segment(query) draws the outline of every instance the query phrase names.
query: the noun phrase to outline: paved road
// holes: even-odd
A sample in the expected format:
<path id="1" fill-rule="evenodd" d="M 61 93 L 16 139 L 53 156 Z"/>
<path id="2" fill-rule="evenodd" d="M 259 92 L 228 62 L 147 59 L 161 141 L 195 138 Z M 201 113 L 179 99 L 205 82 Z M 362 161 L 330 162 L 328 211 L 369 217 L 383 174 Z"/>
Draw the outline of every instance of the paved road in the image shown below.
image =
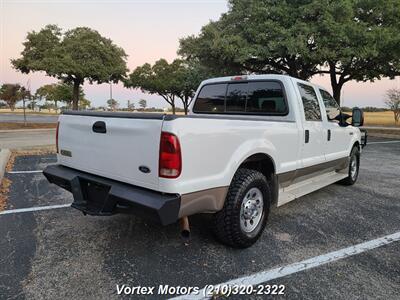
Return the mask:
<path id="1" fill-rule="evenodd" d="M 55 145 L 55 129 L 41 129 L 39 130 L 18 130 L 0 131 L 0 148 L 18 149 L 34 147 L 35 146 L 40 146 Z"/>
<path id="2" fill-rule="evenodd" d="M 37 123 L 56 123 L 58 118 L 58 116 L 52 115 L 29 114 L 27 114 L 27 120 L 28 122 Z M 0 122 L 23 122 L 24 118 L 22 114 L 2 113 L 0 113 Z"/>
<path id="3" fill-rule="evenodd" d="M 399 217 L 400 211 L 398 176 L 400 172 L 400 143 L 381 143 L 370 145 L 363 150 L 360 175 L 357 185 L 347 187 L 334 184 L 283 206 L 272 210 L 266 230 L 259 241 L 249 249 L 241 250 L 227 248 L 214 240 L 210 226 L 210 214 L 191 217 L 192 238 L 189 246 L 184 246 L 178 236 L 178 225 L 163 227 L 131 215 L 117 215 L 110 217 L 97 217 L 85 216 L 71 208 L 66 208 L 43 211 L 0 215 L 0 298 L 7 299 L 79 299 L 121 299 L 116 293 L 116 285 L 145 286 L 155 286 L 162 284 L 203 287 L 207 284 L 216 284 L 245 275 L 287 265 L 400 231 Z M 269 282 L 286 285 L 284 299 L 397 299 L 400 292 L 400 242 L 394 242 L 388 245 Z M 72 198 L 68 192 L 48 183 L 40 173 L 6 174 L 12 182 L 7 209 L 11 209 L 71 203 Z M 13 171 L 41 170 L 47 165 L 55 162 L 54 155 L 17 157 Z M 264 299 L 261 295 L 245 298 Z M 244 299 L 243 295 L 232 299 Z M 141 298 L 132 296 L 128 299 Z"/>

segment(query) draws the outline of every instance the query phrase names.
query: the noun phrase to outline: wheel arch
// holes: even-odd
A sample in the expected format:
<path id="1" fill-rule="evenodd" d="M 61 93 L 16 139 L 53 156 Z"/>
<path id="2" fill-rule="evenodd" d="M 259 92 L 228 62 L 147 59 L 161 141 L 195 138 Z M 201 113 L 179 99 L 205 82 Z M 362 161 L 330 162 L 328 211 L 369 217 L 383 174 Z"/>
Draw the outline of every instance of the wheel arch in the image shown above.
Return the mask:
<path id="1" fill-rule="evenodd" d="M 270 185 L 271 199 L 271 203 L 275 203 L 277 201 L 279 188 L 278 182 L 276 174 L 276 167 L 275 162 L 271 156 L 265 153 L 256 153 L 249 156 L 241 162 L 236 171 L 242 168 L 250 169 L 255 170 L 263 174 L 266 178 Z"/>
<path id="2" fill-rule="evenodd" d="M 361 151 L 361 147 L 359 141 L 355 141 L 352 146 L 350 150 L 349 156 L 350 155 L 353 148 L 356 147 L 357 147 L 358 150 Z"/>

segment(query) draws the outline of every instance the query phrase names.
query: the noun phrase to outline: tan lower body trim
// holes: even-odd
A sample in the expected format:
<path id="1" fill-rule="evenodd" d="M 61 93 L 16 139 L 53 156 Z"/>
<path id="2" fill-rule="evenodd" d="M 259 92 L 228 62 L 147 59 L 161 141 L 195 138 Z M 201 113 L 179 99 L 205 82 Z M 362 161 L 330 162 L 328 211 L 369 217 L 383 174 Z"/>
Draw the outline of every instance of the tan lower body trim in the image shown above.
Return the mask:
<path id="1" fill-rule="evenodd" d="M 192 215 L 197 213 L 212 212 L 220 211 L 223 207 L 227 192 L 229 187 L 217 187 L 219 188 L 214 188 L 191 193 L 181 195 L 181 204 L 179 213 L 179 217 L 187 216 Z"/>
<path id="2" fill-rule="evenodd" d="M 347 171 L 348 166 L 349 162 L 349 157 L 346 157 L 334 160 L 311 166 L 284 173 L 278 174 L 279 186 L 282 188 L 289 186 L 292 184 L 302 181 L 315 176 L 321 174 L 332 171 L 336 171 L 339 172 L 343 170 Z"/>

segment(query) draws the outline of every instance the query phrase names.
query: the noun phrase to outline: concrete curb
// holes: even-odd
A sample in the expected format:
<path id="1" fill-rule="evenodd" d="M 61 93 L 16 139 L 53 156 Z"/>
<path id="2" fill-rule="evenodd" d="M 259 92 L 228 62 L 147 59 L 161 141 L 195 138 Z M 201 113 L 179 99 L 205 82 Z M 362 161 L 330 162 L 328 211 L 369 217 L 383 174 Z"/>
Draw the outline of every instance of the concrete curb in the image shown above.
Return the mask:
<path id="1" fill-rule="evenodd" d="M 13 151 L 27 151 L 25 152 L 34 151 L 56 151 L 56 146 L 53 144 L 49 144 L 47 145 L 43 145 L 29 146 L 19 147 L 11 149 Z"/>
<path id="2" fill-rule="evenodd" d="M 11 151 L 8 149 L 0 149 L 0 182 L 2 181 L 5 171 L 6 166 L 11 154 Z"/>

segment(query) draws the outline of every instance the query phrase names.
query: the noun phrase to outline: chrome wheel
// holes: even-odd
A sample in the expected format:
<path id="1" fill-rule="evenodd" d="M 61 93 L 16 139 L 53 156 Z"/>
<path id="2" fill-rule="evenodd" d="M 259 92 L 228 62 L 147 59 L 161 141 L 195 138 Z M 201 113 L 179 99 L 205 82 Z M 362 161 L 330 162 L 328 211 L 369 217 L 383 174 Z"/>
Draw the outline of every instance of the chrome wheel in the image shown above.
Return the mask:
<path id="1" fill-rule="evenodd" d="M 357 176 L 357 163 L 358 165 L 357 157 L 353 156 L 353 157 L 350 163 L 350 176 L 354 181 Z"/>
<path id="2" fill-rule="evenodd" d="M 264 205 L 262 192 L 257 188 L 254 187 L 249 190 L 244 198 L 242 202 L 240 213 L 240 226 L 243 231 L 248 233 L 253 231 L 259 224 L 262 217 Z"/>

